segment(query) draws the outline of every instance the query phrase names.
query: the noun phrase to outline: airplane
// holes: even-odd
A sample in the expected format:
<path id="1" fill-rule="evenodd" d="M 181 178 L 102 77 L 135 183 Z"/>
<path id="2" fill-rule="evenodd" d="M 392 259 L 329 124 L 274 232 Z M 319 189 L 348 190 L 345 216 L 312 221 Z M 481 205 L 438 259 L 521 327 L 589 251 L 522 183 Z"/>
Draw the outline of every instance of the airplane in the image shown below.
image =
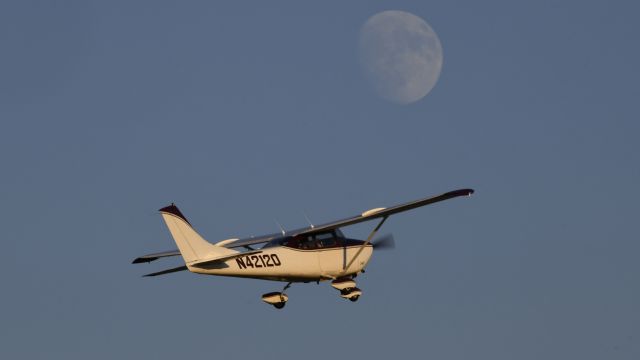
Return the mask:
<path id="1" fill-rule="evenodd" d="M 388 236 L 376 241 L 371 241 L 387 219 L 391 215 L 460 196 L 472 196 L 474 189 L 459 189 L 436 196 L 422 199 L 386 208 L 373 208 L 354 216 L 320 225 L 314 225 L 294 230 L 241 239 L 233 238 L 211 243 L 199 235 L 175 204 L 163 207 L 159 211 L 179 249 L 145 255 L 132 260 L 134 264 L 151 262 L 161 258 L 176 256 L 182 256 L 185 265 L 144 275 L 147 278 L 187 270 L 193 273 L 202 274 L 278 281 L 287 283 L 281 291 L 262 294 L 262 301 L 282 310 L 289 298 L 285 292 L 293 283 L 301 283 L 331 281 L 331 286 L 340 292 L 340 296 L 353 302 L 357 301 L 362 294 L 362 290 L 356 287 L 355 277 L 364 272 L 375 249 L 392 247 L 394 243 L 393 237 Z M 378 220 L 377 224 L 365 240 L 352 239 L 345 237 L 340 228 L 372 220 Z"/>

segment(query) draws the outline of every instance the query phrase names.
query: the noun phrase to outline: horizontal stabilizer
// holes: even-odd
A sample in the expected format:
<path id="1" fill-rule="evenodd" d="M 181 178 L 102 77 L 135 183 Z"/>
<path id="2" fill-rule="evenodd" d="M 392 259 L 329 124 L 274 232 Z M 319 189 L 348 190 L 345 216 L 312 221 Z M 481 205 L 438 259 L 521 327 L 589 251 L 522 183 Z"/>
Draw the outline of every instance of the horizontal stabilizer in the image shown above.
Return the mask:
<path id="1" fill-rule="evenodd" d="M 165 270 L 158 272 L 147 274 L 142 277 L 150 277 L 167 274 L 182 271 L 187 270 L 187 266 L 182 266 L 178 267 Z"/>
<path id="2" fill-rule="evenodd" d="M 176 249 L 177 250 L 172 250 L 163 252 L 150 254 L 139 257 L 133 260 L 132 264 L 143 263 L 149 263 L 149 262 L 157 260 L 158 258 L 176 256 L 180 255 L 180 252 Z"/>

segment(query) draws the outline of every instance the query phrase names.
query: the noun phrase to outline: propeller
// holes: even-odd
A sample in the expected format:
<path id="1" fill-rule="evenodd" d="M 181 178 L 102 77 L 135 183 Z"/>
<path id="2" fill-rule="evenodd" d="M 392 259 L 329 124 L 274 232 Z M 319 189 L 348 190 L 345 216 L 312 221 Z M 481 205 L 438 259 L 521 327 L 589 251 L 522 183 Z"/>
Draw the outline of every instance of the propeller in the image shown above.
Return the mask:
<path id="1" fill-rule="evenodd" d="M 387 250 L 395 248 L 395 242 L 394 238 L 392 234 L 388 234 L 380 237 L 372 241 L 373 248 L 376 250 Z"/>

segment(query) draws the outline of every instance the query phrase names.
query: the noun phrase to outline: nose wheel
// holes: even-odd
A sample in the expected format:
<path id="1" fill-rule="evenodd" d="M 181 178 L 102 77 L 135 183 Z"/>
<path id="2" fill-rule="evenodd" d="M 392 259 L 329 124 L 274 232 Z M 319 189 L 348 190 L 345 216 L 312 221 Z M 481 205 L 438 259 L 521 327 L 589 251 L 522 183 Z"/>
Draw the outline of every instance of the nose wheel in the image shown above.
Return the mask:
<path id="1" fill-rule="evenodd" d="M 342 279 L 338 279 L 333 281 L 331 285 L 336 289 L 340 291 L 340 297 L 347 299 L 353 302 L 357 301 L 362 294 L 362 292 L 356 285 L 355 281 L 351 278 L 344 278 Z"/>
<path id="2" fill-rule="evenodd" d="M 346 288 L 342 290 L 341 289 L 340 295 L 341 297 L 349 300 L 353 302 L 356 302 L 359 298 L 361 296 L 362 292 L 359 288 L 355 287 L 351 288 Z"/>

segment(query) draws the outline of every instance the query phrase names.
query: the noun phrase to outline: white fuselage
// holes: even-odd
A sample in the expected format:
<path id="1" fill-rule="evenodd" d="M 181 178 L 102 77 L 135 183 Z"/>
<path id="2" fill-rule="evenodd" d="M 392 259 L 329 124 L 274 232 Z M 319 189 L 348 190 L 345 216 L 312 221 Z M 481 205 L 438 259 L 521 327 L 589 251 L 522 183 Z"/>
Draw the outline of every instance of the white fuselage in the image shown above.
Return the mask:
<path id="1" fill-rule="evenodd" d="M 256 278 L 269 280 L 298 282 L 303 281 L 314 281 L 335 279 L 345 276 L 357 274 L 365 268 L 371 257 L 374 248 L 369 244 L 363 248 L 359 245 L 355 246 L 308 250 L 297 249 L 284 246 L 265 247 L 260 253 L 236 257 L 225 261 L 207 265 L 187 265 L 188 269 L 195 273 L 224 276 Z M 354 257 L 360 249 L 362 250 L 354 261 Z M 351 264 L 346 270 L 345 267 L 349 264 Z"/>

